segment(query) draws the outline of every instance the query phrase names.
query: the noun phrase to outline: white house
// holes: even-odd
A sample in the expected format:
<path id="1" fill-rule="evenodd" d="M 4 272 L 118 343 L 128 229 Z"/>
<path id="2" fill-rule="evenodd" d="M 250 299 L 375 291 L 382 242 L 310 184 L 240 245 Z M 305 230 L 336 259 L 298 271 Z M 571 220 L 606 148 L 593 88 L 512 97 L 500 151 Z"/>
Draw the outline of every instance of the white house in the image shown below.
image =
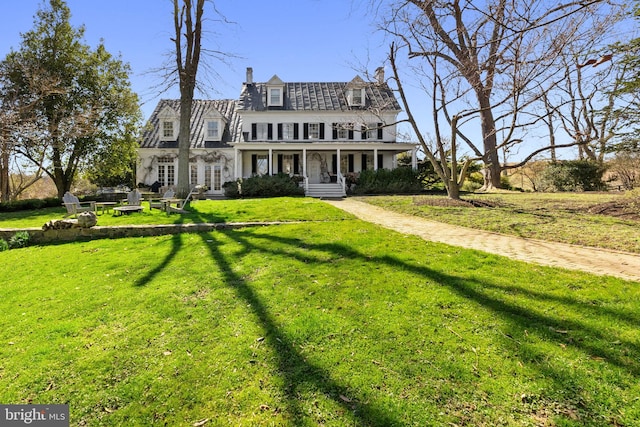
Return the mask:
<path id="1" fill-rule="evenodd" d="M 415 165 L 415 144 L 398 142 L 396 134 L 396 122 L 400 107 L 391 90 L 384 80 L 383 72 L 379 68 L 374 82 L 366 82 L 358 76 L 349 82 L 314 82 L 286 83 L 275 75 L 265 83 L 254 83 L 252 68 L 247 68 L 247 76 L 238 100 L 194 100 L 191 122 L 191 150 L 190 177 L 192 185 L 203 184 L 207 186 L 211 195 L 222 194 L 222 186 L 225 182 L 256 175 L 283 173 L 302 176 L 306 194 L 310 196 L 340 196 L 345 194 L 345 175 L 367 169 L 396 168 L 396 155 L 408 152 L 413 155 Z M 156 181 L 162 186 L 174 185 L 177 176 L 178 136 L 180 107 L 178 100 L 161 100 L 152 115 L 140 145 L 137 175 L 138 182 L 150 185 Z"/>

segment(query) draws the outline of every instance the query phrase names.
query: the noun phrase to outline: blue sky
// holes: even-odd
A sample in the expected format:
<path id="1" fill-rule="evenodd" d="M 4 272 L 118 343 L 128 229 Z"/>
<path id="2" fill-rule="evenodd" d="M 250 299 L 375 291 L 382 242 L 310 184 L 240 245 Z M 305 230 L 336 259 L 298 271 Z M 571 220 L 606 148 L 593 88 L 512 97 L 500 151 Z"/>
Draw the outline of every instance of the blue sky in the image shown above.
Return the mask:
<path id="1" fill-rule="evenodd" d="M 229 58 L 230 66 L 210 61 L 221 77 L 211 89 L 210 98 L 237 98 L 245 75 L 246 67 L 253 67 L 255 81 L 267 81 L 276 73 L 283 81 L 350 81 L 364 67 L 371 73 L 384 62 L 388 48 L 381 33 L 374 32 L 373 17 L 365 16 L 367 0 L 216 0 L 217 8 L 234 24 L 222 25 L 208 20 L 205 25 L 206 35 L 202 45 L 209 48 L 233 53 L 237 58 Z M 153 88 L 157 80 L 147 72 L 162 65 L 172 47 L 170 39 L 173 29 L 171 0 L 66 0 L 72 14 L 71 22 L 75 26 L 85 25 L 85 42 L 94 48 L 102 38 L 109 52 L 122 55 L 122 59 L 133 67 L 131 77 L 133 89 L 141 98 L 144 115 L 147 119 L 161 95 Z M 4 57 L 11 49 L 18 50 L 21 40 L 20 34 L 32 30 L 35 12 L 44 4 L 42 0 L 3 1 L 0 35 L 0 57 Z M 180 92 L 175 88 L 161 96 L 165 98 L 177 98 Z"/>

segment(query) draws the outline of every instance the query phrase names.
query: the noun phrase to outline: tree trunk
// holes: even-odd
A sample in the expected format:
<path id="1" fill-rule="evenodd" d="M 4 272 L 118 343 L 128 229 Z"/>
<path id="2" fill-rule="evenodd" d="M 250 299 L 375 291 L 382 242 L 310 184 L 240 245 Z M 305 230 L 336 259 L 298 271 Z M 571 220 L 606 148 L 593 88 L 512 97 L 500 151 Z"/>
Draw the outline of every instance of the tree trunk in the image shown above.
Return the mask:
<path id="1" fill-rule="evenodd" d="M 176 193 L 178 197 L 183 198 L 187 196 L 190 190 L 189 181 L 190 174 L 189 167 L 190 141 L 190 123 L 192 107 L 192 101 L 193 95 L 189 93 L 184 93 L 181 97 L 181 104 L 179 146 L 177 180 Z"/>
<path id="2" fill-rule="evenodd" d="M 483 161 L 484 165 L 483 172 L 484 183 L 482 188 L 484 191 L 502 187 L 500 178 L 501 168 L 497 146 L 496 127 L 490 102 L 488 98 L 479 93 L 478 97 L 481 108 L 480 112 L 483 141 L 483 148 L 484 152 Z"/>
<path id="3" fill-rule="evenodd" d="M 2 130 L 2 134 L 0 137 L 0 152 L 1 156 L 0 163 L 0 202 L 6 202 L 10 201 L 10 193 L 9 170 L 9 155 L 8 132 L 4 126 Z"/>

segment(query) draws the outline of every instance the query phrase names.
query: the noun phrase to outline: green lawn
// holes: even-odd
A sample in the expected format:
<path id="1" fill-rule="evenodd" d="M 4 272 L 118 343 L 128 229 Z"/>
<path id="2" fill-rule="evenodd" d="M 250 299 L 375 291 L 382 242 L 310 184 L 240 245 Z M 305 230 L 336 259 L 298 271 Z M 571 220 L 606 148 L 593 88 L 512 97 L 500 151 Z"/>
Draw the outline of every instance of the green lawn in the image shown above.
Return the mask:
<path id="1" fill-rule="evenodd" d="M 393 210 L 437 221 L 516 236 L 640 253 L 640 221 L 606 215 L 589 213 L 589 208 L 612 201 L 625 202 L 625 193 L 525 193 L 507 192 L 502 193 L 463 195 L 462 199 L 488 203 L 491 207 L 481 207 L 441 206 L 444 196 L 385 196 L 357 198 L 369 203 Z M 640 216 L 640 199 L 630 206 L 635 210 L 636 216 Z"/>
<path id="2" fill-rule="evenodd" d="M 638 283 L 525 264 L 484 253 L 425 242 L 352 219 L 322 202 L 312 201 L 307 217 L 329 220 L 196 234 L 95 241 L 16 249 L 0 253 L 0 309 L 0 403 L 69 403 L 72 425 L 143 426 L 155 425 L 190 426 L 208 419 L 205 426 L 462 426 L 571 426 L 636 425 L 640 415 L 640 290 Z M 260 218 L 253 218 L 240 204 L 230 203 L 225 214 L 219 205 L 213 214 L 229 222 L 264 219 L 267 211 L 280 210 L 283 200 L 255 201 Z"/>
<path id="3" fill-rule="evenodd" d="M 116 216 L 112 213 L 98 214 L 98 226 L 188 223 L 212 223 L 258 221 L 297 221 L 310 220 L 317 221 L 342 219 L 350 216 L 338 210 L 332 209 L 322 209 L 327 205 L 317 199 L 298 197 L 286 197 L 274 199 L 220 200 L 195 201 L 190 203 L 186 214 L 173 214 L 169 215 L 156 209 L 150 210 L 146 201 L 141 204 L 144 208 L 142 213 L 133 213 L 129 215 Z M 62 219 L 67 212 L 63 207 L 15 212 L 0 212 L 0 228 L 21 228 L 40 227 L 50 220 Z"/>

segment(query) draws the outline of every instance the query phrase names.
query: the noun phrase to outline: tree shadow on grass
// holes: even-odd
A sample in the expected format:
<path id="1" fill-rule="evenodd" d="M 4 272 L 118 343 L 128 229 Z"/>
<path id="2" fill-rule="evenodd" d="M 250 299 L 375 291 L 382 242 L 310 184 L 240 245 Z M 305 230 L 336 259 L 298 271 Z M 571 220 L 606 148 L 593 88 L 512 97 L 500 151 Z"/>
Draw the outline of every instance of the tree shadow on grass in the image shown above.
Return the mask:
<path id="1" fill-rule="evenodd" d="M 305 385 L 309 385 L 351 413 L 358 425 L 375 426 L 398 426 L 403 424 L 398 420 L 393 418 L 371 404 L 361 401 L 343 398 L 352 394 L 352 390 L 332 379 L 329 371 L 306 360 L 292 340 L 279 328 L 275 319 L 247 281 L 233 271 L 234 260 L 228 259 L 217 248 L 221 244 L 214 233 L 206 234 L 206 241 L 213 259 L 224 276 L 225 283 L 234 289 L 239 297 L 250 306 L 265 332 L 265 343 L 271 347 L 277 358 L 278 372 L 283 376 L 284 382 L 283 392 L 287 399 L 291 416 L 298 421 L 309 417 L 299 403 L 299 391 Z M 245 239 L 236 239 L 244 246 L 246 251 L 255 250 Z M 242 236 L 231 232 L 226 232 L 228 236 L 237 237 Z"/>
<path id="2" fill-rule="evenodd" d="M 635 377 L 640 377 L 640 361 L 627 355 L 640 354 L 640 346 L 621 335 L 615 335 L 608 330 L 598 328 L 593 320 L 595 316 L 614 317 L 633 325 L 637 318 L 610 308 L 600 311 L 589 303 L 532 291 L 523 292 L 524 298 L 536 303 L 554 301 L 573 313 L 577 313 L 586 320 L 565 319 L 527 307 L 526 302 L 517 304 L 500 297 L 500 293 L 510 293 L 502 285 L 443 273 L 427 267 L 406 262 L 390 255 L 380 256 L 370 256 L 348 245 L 337 243 L 318 244 L 310 243 L 301 238 L 291 238 L 255 233 L 251 230 L 242 229 L 227 233 L 237 242 L 243 244 L 245 252 L 254 251 L 289 257 L 305 263 L 323 263 L 327 261 L 310 253 L 317 251 L 333 256 L 345 257 L 373 265 L 385 264 L 390 267 L 418 275 L 438 285 L 448 287 L 453 293 L 494 313 L 516 334 L 524 332 L 537 337 L 540 343 L 548 343 L 562 348 L 571 347 L 585 354 L 587 359 L 598 360 L 621 369 Z M 544 350 L 531 344 L 524 352 L 523 345 L 506 335 L 504 346 L 524 363 L 538 370 L 556 385 L 549 390 L 553 396 L 566 396 L 557 403 L 560 407 L 559 412 L 571 417 L 572 408 L 578 408 L 584 418 L 588 420 L 601 420 L 602 413 L 590 404 L 592 397 L 582 395 L 585 387 L 571 369 L 564 369 L 563 364 L 540 363 L 548 357 Z M 281 357 L 279 364 L 289 383 L 296 381 L 296 377 L 287 374 L 289 368 L 308 370 L 312 373 L 307 380 L 328 395 L 335 396 L 345 392 L 344 388 L 332 381 L 328 372 L 316 366 L 310 366 L 295 349 L 292 342 L 280 331 L 248 283 L 237 277 L 229 277 L 231 283 L 238 283 L 237 293 L 257 311 L 260 320 L 271 335 L 270 344 Z M 355 411 L 367 425 L 394 425 L 398 420 L 385 419 L 378 409 L 365 405 Z M 212 249 L 212 254 L 218 264 L 228 267 L 230 263 Z M 288 392 L 291 399 L 295 399 L 295 388 L 301 384 L 294 384 Z M 578 339 L 568 338 L 568 333 Z M 262 239 L 264 244 L 255 244 Z"/>
<path id="3" fill-rule="evenodd" d="M 630 357 L 625 357 L 619 349 L 626 348 L 633 354 L 640 354 L 640 346 L 622 336 L 617 336 L 578 320 L 567 320 L 526 307 L 526 303 L 515 303 L 499 295 L 503 293 L 520 293 L 521 298 L 544 303 L 554 302 L 563 305 L 585 319 L 596 316 L 613 317 L 628 323 L 636 322 L 636 316 L 609 308 L 602 310 L 573 298 L 554 296 L 548 293 L 518 288 L 509 289 L 501 284 L 448 274 L 420 265 L 416 265 L 391 255 L 371 256 L 343 243 L 311 243 L 303 238 L 293 238 L 257 233 L 249 228 L 221 232 L 244 248 L 231 259 L 218 249 L 222 243 L 217 232 L 200 234 L 226 283 L 250 307 L 265 331 L 265 342 L 277 357 L 277 368 L 283 379 L 283 393 L 287 397 L 290 415 L 295 419 L 303 419 L 309 416 L 301 405 L 299 396 L 304 386 L 313 388 L 349 412 L 359 425 L 376 426 L 402 425 L 402 421 L 388 414 L 382 409 L 354 396 L 354 391 L 347 386 L 336 381 L 330 371 L 307 360 L 292 340 L 278 325 L 275 318 L 247 280 L 233 270 L 233 265 L 241 260 L 243 254 L 257 251 L 267 254 L 287 257 L 306 263 L 325 263 L 327 259 L 313 255 L 316 251 L 335 257 L 345 257 L 373 265 L 383 264 L 395 269 L 414 274 L 440 286 L 445 286 L 457 295 L 494 313 L 515 333 L 526 331 L 537 336 L 542 342 L 575 348 L 589 357 L 617 367 L 636 377 L 640 376 L 640 362 Z M 532 366 L 555 383 L 555 390 L 561 390 L 571 384 L 580 390 L 579 378 L 557 365 L 538 363 Z M 176 257 L 182 247 L 180 234 L 172 237 L 173 243 L 172 249 L 162 262 L 138 281 L 136 285 L 144 285 Z M 521 357 L 524 363 L 531 364 L 531 357 L 522 356 L 512 338 L 505 339 L 505 346 L 517 357 Z M 585 400 L 581 409 L 585 417 L 594 420 L 602 415 Z M 566 330 L 591 339 L 567 341 L 567 335 L 559 332 Z M 526 353 L 542 360 L 546 356 L 541 349 L 532 348 Z M 615 348 L 605 346 L 614 341 L 619 344 Z M 352 396 L 351 401 L 344 400 L 341 396 Z"/>
<path id="4" fill-rule="evenodd" d="M 574 320 L 561 320 L 525 307 L 511 303 L 506 299 L 499 299 L 488 291 L 506 292 L 504 287 L 500 285 L 442 273 L 424 266 L 413 265 L 390 255 L 374 257 L 362 253 L 350 246 L 335 243 L 321 244 L 310 244 L 302 239 L 250 233 L 251 239 L 260 239 L 270 242 L 277 242 L 292 249 L 287 255 L 303 262 L 325 262 L 319 258 L 314 260 L 308 251 L 313 250 L 360 260 L 364 263 L 383 264 L 419 275 L 434 282 L 448 287 L 457 294 L 467 299 L 471 300 L 492 311 L 514 324 L 531 331 L 536 330 L 547 339 L 566 345 L 566 337 L 553 331 L 571 330 L 592 337 L 596 341 L 609 342 L 616 341 L 630 349 L 635 354 L 640 354 L 640 345 L 620 337 L 611 336 L 610 331 L 604 331 Z M 555 297 L 545 294 L 527 291 L 527 298 L 546 301 L 553 300 L 591 317 L 597 315 L 612 317 L 635 324 L 636 316 L 610 309 L 599 311 L 597 307 L 575 299 Z M 581 350 L 593 358 L 602 358 L 636 376 L 640 376 L 640 362 L 632 363 L 615 352 L 597 346 L 590 341 L 572 342 L 572 346 Z M 252 250 L 259 250 L 263 252 L 273 252 L 273 245 L 267 244 L 259 247 L 252 243 Z M 238 230 L 235 234 L 240 235 L 251 232 L 247 230 Z M 246 245 L 250 245 L 246 239 L 238 238 Z M 299 248 L 305 248 L 304 252 Z"/>

